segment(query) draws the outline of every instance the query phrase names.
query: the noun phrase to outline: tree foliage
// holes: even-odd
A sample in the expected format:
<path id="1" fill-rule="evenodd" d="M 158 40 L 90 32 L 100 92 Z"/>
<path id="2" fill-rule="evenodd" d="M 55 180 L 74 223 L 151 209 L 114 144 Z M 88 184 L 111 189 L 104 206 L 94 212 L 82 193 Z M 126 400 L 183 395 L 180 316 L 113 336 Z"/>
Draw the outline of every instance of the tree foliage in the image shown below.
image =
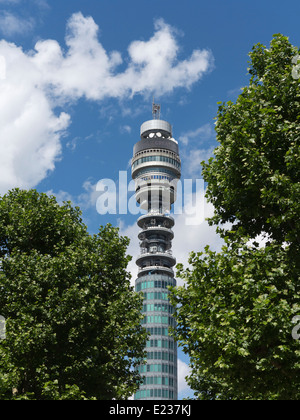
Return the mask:
<path id="1" fill-rule="evenodd" d="M 216 129 L 219 145 L 208 163 L 203 162 L 203 178 L 208 183 L 207 197 L 215 208 L 215 214 L 208 223 L 219 225 L 230 223 L 231 229 L 219 228 L 219 232 L 226 243 L 219 254 L 206 247 L 204 253 L 192 253 L 190 257 L 190 268 L 185 270 L 179 265 L 179 276 L 186 280 L 186 285 L 172 290 L 173 304 L 177 304 L 176 316 L 178 324 L 176 337 L 191 360 L 191 374 L 188 381 L 198 399 L 300 399 L 300 343 L 292 338 L 293 316 L 300 314 L 299 275 L 300 152 L 300 80 L 292 76 L 293 62 L 299 51 L 289 43 L 288 38 L 278 34 L 273 37 L 269 49 L 259 43 L 252 48 L 249 72 L 251 76 L 249 86 L 245 87 L 235 103 L 231 102 L 220 104 L 217 118 Z M 258 235 L 265 236 L 265 246 L 259 245 Z"/>
<path id="2" fill-rule="evenodd" d="M 127 238 L 119 237 L 117 229 L 109 225 L 100 228 L 98 235 L 89 235 L 82 221 L 79 208 L 73 208 L 69 202 L 59 206 L 54 198 L 34 191 L 13 190 L 0 199 L 0 312 L 6 319 L 6 339 L 0 342 L 0 398 L 5 399 L 121 399 L 129 397 L 137 388 L 140 378 L 134 368 L 139 358 L 143 357 L 146 335 L 140 324 L 141 299 L 130 286 L 130 276 L 126 269 L 130 257 L 126 256 L 126 249 L 129 242 Z"/>
<path id="3" fill-rule="evenodd" d="M 299 214 L 300 210 L 300 154 L 299 150 L 300 124 L 300 81 L 292 76 L 293 64 L 292 59 L 298 55 L 298 49 L 292 46 L 285 36 L 275 35 L 269 49 L 260 44 L 255 45 L 250 55 L 251 61 L 249 71 L 251 77 L 249 86 L 245 87 L 235 103 L 220 104 L 216 124 L 217 139 L 221 144 L 214 150 L 215 158 L 210 159 L 208 164 L 203 163 L 203 177 L 208 184 L 207 196 L 215 207 L 215 216 L 210 222 L 215 224 L 228 222 L 234 222 L 234 229 L 240 228 L 239 234 L 247 234 L 254 238 L 264 232 L 281 243 L 285 241 L 298 247 L 300 226 Z"/>

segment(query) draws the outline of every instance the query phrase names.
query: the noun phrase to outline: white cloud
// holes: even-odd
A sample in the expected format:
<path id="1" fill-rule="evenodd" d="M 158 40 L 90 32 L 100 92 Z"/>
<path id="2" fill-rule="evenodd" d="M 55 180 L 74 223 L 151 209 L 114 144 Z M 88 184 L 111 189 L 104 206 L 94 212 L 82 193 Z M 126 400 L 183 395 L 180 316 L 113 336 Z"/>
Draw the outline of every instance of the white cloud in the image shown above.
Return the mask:
<path id="1" fill-rule="evenodd" d="M 181 149 L 182 169 L 182 176 L 184 177 L 201 178 L 201 174 L 202 170 L 201 163 L 203 160 L 207 162 L 209 158 L 213 156 L 214 148 L 216 147 L 216 143 L 214 140 L 214 131 L 213 127 L 209 122 L 193 130 L 188 131 L 184 133 L 179 136 L 179 140 L 182 145 Z"/>
<path id="2" fill-rule="evenodd" d="M 136 41 L 131 44 L 128 50 L 131 61 L 128 68 L 118 82 L 117 86 L 122 85 L 130 91 L 132 95 L 139 92 L 153 92 L 158 96 L 170 92 L 177 87 L 183 87 L 188 88 L 202 77 L 204 73 L 211 69 L 213 64 L 213 57 L 210 51 L 206 50 L 195 50 L 189 59 L 180 62 L 176 61 L 179 47 L 176 41 L 174 30 L 171 26 L 166 24 L 162 19 L 158 19 L 155 24 L 156 31 L 153 37 L 148 41 Z"/>
<path id="3" fill-rule="evenodd" d="M 73 198 L 71 194 L 62 190 L 60 190 L 56 193 L 52 190 L 50 190 L 45 193 L 49 196 L 55 196 L 56 200 L 59 205 L 62 205 L 64 201 L 69 201 L 73 202 Z"/>
<path id="4" fill-rule="evenodd" d="M 122 72 L 117 72 L 118 65 L 124 61 L 119 51 L 107 52 L 98 39 L 98 27 L 92 17 L 84 17 L 80 12 L 72 15 L 67 24 L 66 51 L 54 40 L 40 40 L 33 51 L 25 52 L 14 44 L 1 40 L 0 45 L 1 73 L 0 84 L 0 193 L 4 193 L 7 189 L 15 187 L 32 187 L 38 184 L 48 173 L 54 169 L 56 160 L 61 157 L 61 138 L 70 123 L 70 118 L 66 112 L 56 113 L 57 106 L 63 107 L 83 97 L 89 100 L 100 101 L 108 97 L 123 99 L 139 94 L 146 95 L 154 93 L 158 96 L 170 92 L 179 87 L 189 88 L 212 68 L 213 56 L 209 50 L 195 50 L 188 59 L 181 61 L 177 58 L 179 49 L 174 28 L 159 19 L 155 24 L 155 34 L 147 41 L 133 41 L 128 48 L 128 67 Z M 11 16 L 10 31 L 17 30 Z"/>
<path id="5" fill-rule="evenodd" d="M 208 139 L 212 136 L 213 132 L 213 130 L 211 124 L 207 123 L 194 130 L 190 130 L 179 137 L 179 141 L 181 141 L 185 146 L 189 144 L 190 140 L 195 139 L 199 140 L 197 141 L 199 142 L 203 142 L 203 141 Z"/>
<path id="6" fill-rule="evenodd" d="M 0 31 L 4 36 L 9 37 L 16 35 L 23 34 L 30 32 L 35 26 L 35 22 L 33 18 L 29 18 L 25 19 L 10 12 L 6 11 L 2 11 L 0 14 Z"/>
<path id="7" fill-rule="evenodd" d="M 98 39 L 98 27 L 92 17 L 85 17 L 80 13 L 76 13 L 68 20 L 66 42 L 68 50 L 64 55 L 58 43 L 52 40 L 40 41 L 35 46 L 36 53 L 32 59 L 43 75 L 45 84 L 51 83 L 57 96 L 75 98 L 84 96 L 89 99 L 100 100 L 106 97 L 112 97 L 121 98 L 129 95 L 154 93 L 158 96 L 173 91 L 174 88 L 181 87 L 189 88 L 192 84 L 200 79 L 212 67 L 213 57 L 209 50 L 195 50 L 189 59 L 179 62 L 177 58 L 179 48 L 173 28 L 160 19 L 155 24 L 155 34 L 147 41 L 133 41 L 128 48 L 129 62 L 127 69 L 122 73 L 117 73 L 117 68 L 123 61 L 121 54 L 117 51 L 107 52 Z"/>
<path id="8" fill-rule="evenodd" d="M 85 192 L 79 195 L 76 201 L 78 206 L 82 209 L 87 209 L 93 207 L 96 209 L 97 201 L 102 192 L 106 190 L 104 182 L 100 181 L 98 183 L 94 184 L 89 179 L 84 182 L 82 186 Z M 106 194 L 107 197 L 108 193 L 110 198 L 107 204 L 108 206 L 111 202 L 115 202 L 116 198 L 114 192 L 115 191 L 111 191 L 107 193 Z M 110 210 L 114 210 L 111 207 Z"/>
<path id="9" fill-rule="evenodd" d="M 81 194 L 74 196 L 67 192 L 60 189 L 57 193 L 52 190 L 47 191 L 47 195 L 54 195 L 60 205 L 64 201 L 71 201 L 74 206 L 79 206 L 82 210 L 86 210 L 93 207 L 96 211 L 97 200 L 101 194 L 101 191 L 105 189 L 105 185 L 101 180 L 97 183 L 93 184 L 91 180 L 87 179 L 82 185 L 83 192 Z M 115 196 L 114 192 L 109 193 L 115 202 Z"/>
<path id="10" fill-rule="evenodd" d="M 28 58 L 22 51 L 13 44 L 9 44 L 4 41 L 0 41 L 0 55 L 5 62 L 6 71 L 4 78 L 0 80 L 0 194 L 5 193 L 8 189 L 16 186 L 27 188 L 35 185 L 45 177 L 49 171 L 54 169 L 55 161 L 60 157 L 61 151 L 60 137 L 70 122 L 69 116 L 63 112 L 59 115 L 55 115 L 49 102 L 44 92 L 36 86 L 38 74 Z"/>
<path id="11" fill-rule="evenodd" d="M 46 0 L 0 0 L 0 6 L 5 7 L 5 10 L 0 10 L 0 33 L 7 38 L 11 38 L 15 36 L 23 35 L 27 35 L 33 31 L 39 23 L 43 22 L 43 17 L 46 11 L 50 8 Z"/>
<path id="12" fill-rule="evenodd" d="M 125 133 L 130 134 L 132 130 L 130 126 L 128 125 L 124 125 L 120 127 L 120 132 L 124 134 Z"/>
<path id="13" fill-rule="evenodd" d="M 16 5 L 18 5 L 22 3 L 28 3 L 29 0 L 0 0 L 0 4 L 3 4 L 11 6 Z M 47 2 L 47 0 L 31 0 L 31 4 L 32 3 L 39 7 L 40 8 L 49 8 L 49 6 Z"/>
<path id="14" fill-rule="evenodd" d="M 179 359 L 178 360 L 178 393 L 181 398 L 182 399 L 187 397 L 190 396 L 191 392 L 190 388 L 186 381 L 186 377 L 190 375 L 190 368 L 186 363 Z"/>
<path id="15" fill-rule="evenodd" d="M 0 4 L 17 4 L 21 2 L 23 0 L 0 0 Z"/>
<path id="16" fill-rule="evenodd" d="M 227 96 L 231 98 L 236 99 L 238 95 L 240 95 L 243 89 L 243 87 L 236 87 L 238 88 L 234 88 L 227 91 Z"/>
<path id="17" fill-rule="evenodd" d="M 0 56 L 0 80 L 5 80 L 6 78 L 6 61 L 3 56 Z"/>
<path id="18" fill-rule="evenodd" d="M 204 161 L 208 161 L 209 158 L 213 156 L 214 149 L 216 145 L 215 141 L 213 141 L 214 137 L 213 138 L 214 132 L 213 127 L 209 122 L 193 130 L 188 131 L 184 133 L 179 136 L 179 141 L 182 145 L 181 149 L 182 169 L 182 176 L 184 177 L 201 178 L 202 167 L 200 163 L 204 160 Z"/>
<path id="19" fill-rule="evenodd" d="M 216 147 L 212 146 L 208 148 L 197 149 L 195 148 L 190 148 L 182 151 L 181 155 L 182 163 L 182 171 L 185 176 L 196 177 L 202 178 L 201 177 L 202 168 L 201 164 L 202 160 L 207 162 L 209 158 L 213 156 L 213 152 Z"/>
<path id="20" fill-rule="evenodd" d="M 253 244 L 258 244 L 257 246 L 260 248 L 265 248 L 267 243 L 270 242 L 272 242 L 272 238 L 271 237 L 268 233 L 264 232 L 262 232 L 262 233 L 258 235 L 253 239 L 252 239 L 247 242 L 247 246 L 252 247 L 255 245 Z M 285 243 L 284 244 L 285 246 Z"/>

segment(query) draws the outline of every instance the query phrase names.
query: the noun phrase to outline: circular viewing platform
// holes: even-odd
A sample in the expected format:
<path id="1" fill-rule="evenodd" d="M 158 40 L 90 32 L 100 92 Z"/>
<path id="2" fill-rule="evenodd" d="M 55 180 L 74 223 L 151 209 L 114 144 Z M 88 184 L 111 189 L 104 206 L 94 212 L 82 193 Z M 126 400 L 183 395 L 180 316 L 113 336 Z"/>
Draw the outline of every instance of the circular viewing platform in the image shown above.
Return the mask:
<path id="1" fill-rule="evenodd" d="M 147 252 L 142 254 L 138 256 L 136 260 L 136 264 L 140 267 L 145 259 L 150 260 L 150 264 L 152 260 L 156 259 L 161 262 L 157 265 L 159 266 L 164 266 L 163 262 L 165 262 L 165 265 L 168 265 L 168 267 L 172 267 L 176 264 L 176 260 L 171 253 L 167 252 L 162 252 L 159 251 L 155 252 Z"/>
<path id="2" fill-rule="evenodd" d="M 146 275 L 150 272 L 160 273 L 168 275 L 172 277 L 174 277 L 174 272 L 172 268 L 160 266 L 152 265 L 153 266 L 148 266 L 141 268 L 139 268 L 138 273 L 138 278 L 140 278 L 142 276 Z"/>
<path id="3" fill-rule="evenodd" d="M 141 230 L 138 235 L 138 238 L 141 240 L 147 240 L 149 236 L 155 234 L 155 233 L 164 235 L 167 241 L 168 240 L 172 240 L 174 237 L 174 232 L 169 228 L 164 227 L 160 226 L 150 226 L 145 229 Z"/>
<path id="4" fill-rule="evenodd" d="M 137 223 L 140 228 L 145 229 L 149 228 L 150 227 L 157 227 L 170 228 L 174 227 L 175 223 L 174 218 L 171 216 L 167 214 L 157 213 L 153 212 L 152 214 L 151 212 L 138 218 Z"/>

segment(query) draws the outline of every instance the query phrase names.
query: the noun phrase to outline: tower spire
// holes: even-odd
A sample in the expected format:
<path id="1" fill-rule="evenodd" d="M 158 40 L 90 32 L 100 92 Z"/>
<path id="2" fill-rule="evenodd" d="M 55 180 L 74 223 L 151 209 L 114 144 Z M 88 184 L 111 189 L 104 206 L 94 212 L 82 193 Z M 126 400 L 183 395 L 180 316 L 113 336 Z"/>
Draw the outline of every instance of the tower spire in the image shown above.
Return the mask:
<path id="1" fill-rule="evenodd" d="M 153 96 L 152 111 L 153 118 L 154 120 L 156 119 L 160 119 L 160 115 L 161 107 L 160 105 L 155 103 L 154 98 Z"/>

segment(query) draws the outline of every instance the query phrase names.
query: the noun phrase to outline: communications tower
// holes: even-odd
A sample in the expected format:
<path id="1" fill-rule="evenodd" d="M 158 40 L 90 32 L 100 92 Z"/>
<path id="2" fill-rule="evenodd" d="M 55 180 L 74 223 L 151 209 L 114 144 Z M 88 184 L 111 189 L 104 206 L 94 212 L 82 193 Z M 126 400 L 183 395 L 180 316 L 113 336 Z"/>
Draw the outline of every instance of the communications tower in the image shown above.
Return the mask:
<path id="1" fill-rule="evenodd" d="M 141 216 L 137 222 L 140 230 L 138 237 L 140 241 L 140 254 L 137 258 L 136 262 L 139 268 L 136 283 L 136 291 L 144 294 L 143 311 L 143 325 L 150 334 L 146 347 L 147 357 L 147 363 L 139 365 L 139 371 L 145 380 L 135 395 L 136 400 L 158 399 L 174 400 L 178 399 L 177 382 L 177 348 L 176 343 L 169 333 L 169 327 L 175 327 L 174 310 L 168 299 L 168 286 L 176 286 L 173 268 L 177 262 L 171 252 L 172 245 L 174 220 L 169 213 L 172 205 L 176 199 L 176 185 L 181 176 L 181 164 L 179 153 L 178 143 L 172 136 L 172 128 L 169 123 L 160 119 L 160 105 L 153 104 L 153 119 L 143 123 L 140 130 L 141 140 L 135 144 L 132 162 L 132 177 L 135 181 L 136 199 L 142 209 L 148 213 Z"/>

